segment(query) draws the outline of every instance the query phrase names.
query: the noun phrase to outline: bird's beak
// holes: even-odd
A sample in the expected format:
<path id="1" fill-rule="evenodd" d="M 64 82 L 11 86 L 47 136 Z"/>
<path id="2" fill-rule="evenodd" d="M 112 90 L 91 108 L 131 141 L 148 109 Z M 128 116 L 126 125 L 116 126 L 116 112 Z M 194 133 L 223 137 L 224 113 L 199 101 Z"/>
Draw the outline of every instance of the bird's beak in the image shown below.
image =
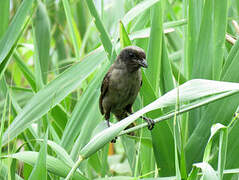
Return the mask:
<path id="1" fill-rule="evenodd" d="M 149 67 L 148 66 L 147 62 L 144 58 L 142 61 L 139 61 L 139 65 L 145 68 Z"/>

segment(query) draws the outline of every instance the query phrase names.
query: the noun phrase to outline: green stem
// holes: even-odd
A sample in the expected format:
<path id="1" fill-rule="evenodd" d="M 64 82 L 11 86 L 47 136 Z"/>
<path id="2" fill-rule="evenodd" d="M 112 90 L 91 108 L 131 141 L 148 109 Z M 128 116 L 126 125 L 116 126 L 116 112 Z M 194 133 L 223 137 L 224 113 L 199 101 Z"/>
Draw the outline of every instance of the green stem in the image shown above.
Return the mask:
<path id="1" fill-rule="evenodd" d="M 81 162 L 82 162 L 84 158 L 81 156 L 79 156 L 79 157 L 75 164 L 74 165 L 65 179 L 66 180 L 70 180 L 70 179 L 73 175 L 76 170 L 79 166 Z"/>
<path id="2" fill-rule="evenodd" d="M 221 99 L 225 97 L 230 96 L 236 93 L 238 93 L 238 91 L 230 91 L 214 97 L 215 98 L 210 98 L 202 102 L 189 107 L 186 107 L 178 111 L 174 112 L 172 112 L 166 115 L 156 119 L 154 119 L 155 123 L 163 121 L 175 116 L 186 112 L 199 107 L 213 102 L 217 100 Z M 118 135 L 120 136 L 137 130 L 145 127 L 149 125 L 147 123 L 143 123 L 141 124 L 136 126 L 132 128 L 123 131 Z"/>

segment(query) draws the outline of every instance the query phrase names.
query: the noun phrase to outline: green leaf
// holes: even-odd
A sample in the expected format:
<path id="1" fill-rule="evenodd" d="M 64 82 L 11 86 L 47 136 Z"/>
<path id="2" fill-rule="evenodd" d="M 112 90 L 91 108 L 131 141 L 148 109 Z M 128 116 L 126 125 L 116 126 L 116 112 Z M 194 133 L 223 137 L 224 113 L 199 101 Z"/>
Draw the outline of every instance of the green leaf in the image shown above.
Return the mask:
<path id="1" fill-rule="evenodd" d="M 8 179 L 8 173 L 9 167 L 3 164 L 1 160 L 0 165 L 0 179 L 3 180 Z M 15 176 L 16 180 L 24 180 L 17 174 L 15 174 Z"/>
<path id="2" fill-rule="evenodd" d="M 0 147 L 2 147 L 2 139 L 4 127 L 5 120 L 6 116 L 5 118 L 7 109 L 8 96 L 9 98 L 8 94 L 7 94 L 4 105 L 3 112 L 1 119 L 0 132 Z M 0 148 L 0 157 L 2 154 L 2 148 Z"/>
<path id="3" fill-rule="evenodd" d="M 197 44 L 199 33 L 201 21 L 202 5 L 204 1 L 202 0 L 195 1 L 193 0 L 192 1 L 188 1 L 186 5 L 188 5 L 188 11 L 187 20 L 188 24 L 187 28 L 186 37 L 187 42 L 185 46 L 186 57 L 184 65 L 185 74 L 186 78 L 191 79 L 194 68 L 193 69 L 194 58 L 196 51 Z"/>
<path id="4" fill-rule="evenodd" d="M 227 24 L 228 4 L 229 4 L 227 0 L 223 0 L 219 2 L 218 4 L 216 0 L 214 0 L 214 25 L 213 30 L 214 28 L 213 37 L 214 48 L 213 70 L 213 79 L 218 80 L 220 77 L 221 69 L 222 71 L 223 62 L 224 48 Z"/>
<path id="5" fill-rule="evenodd" d="M 76 26 L 73 18 L 71 14 L 70 4 L 69 4 L 68 0 L 62 0 L 66 16 L 69 29 L 71 38 L 72 39 L 74 50 L 77 58 L 78 57 L 79 59 L 80 55 L 79 53 L 79 49 L 80 45 L 79 47 L 80 36 L 76 28 Z"/>
<path id="6" fill-rule="evenodd" d="M 223 179 L 223 173 L 225 169 L 226 159 L 227 154 L 228 138 L 228 129 L 226 128 L 224 128 L 220 133 L 219 147 L 218 164 L 218 171 L 219 179 Z"/>
<path id="7" fill-rule="evenodd" d="M 5 144 L 17 136 L 34 122 L 40 118 L 67 96 L 70 93 L 78 87 L 98 66 L 105 58 L 104 52 L 98 50 L 88 56 L 81 62 L 74 65 L 51 82 L 37 93 L 27 104 L 14 120 L 5 132 L 3 138 L 3 144 Z"/>
<path id="8" fill-rule="evenodd" d="M 149 81 L 150 82 L 155 94 L 158 96 L 159 88 L 159 79 L 161 63 L 162 51 L 162 40 L 163 30 L 162 26 L 163 22 L 163 17 L 162 10 L 163 8 L 161 3 L 158 3 L 152 7 L 152 24 L 150 34 L 150 38 L 148 48 L 147 57 L 148 67 L 146 71 L 146 74 Z"/>
<path id="9" fill-rule="evenodd" d="M 47 170 L 46 163 L 47 147 L 48 131 L 48 129 L 45 135 L 44 141 L 41 146 L 40 151 L 38 155 L 37 160 L 35 164 L 32 172 L 29 178 L 29 180 L 47 180 Z"/>
<path id="10" fill-rule="evenodd" d="M 203 150 L 207 142 L 210 135 L 210 131 L 209 130 L 213 124 L 218 123 L 224 124 L 228 122 L 233 116 L 238 106 L 239 95 L 234 95 L 234 96 L 211 104 L 204 109 L 206 111 L 200 116 L 200 120 L 197 124 L 197 127 L 193 131 L 188 141 L 185 149 L 186 153 L 187 165 L 189 168 L 195 161 L 201 161 L 203 156 Z M 224 74 L 221 78 L 222 81 L 238 82 L 239 78 L 238 70 L 239 64 L 238 57 L 239 59 L 239 52 L 232 59 L 230 64 Z M 238 143 L 234 143 L 237 141 L 236 134 L 238 133 L 238 129 L 236 128 L 230 132 L 230 136 L 235 140 L 228 142 L 228 152 L 230 155 L 230 160 L 227 161 L 227 168 L 235 167 L 235 164 L 239 164 L 235 160 L 236 155 L 238 152 L 236 147 Z M 208 119 L 212 119 L 209 122 Z M 225 106 L 227 108 L 225 111 Z M 232 154 L 233 151 L 233 156 Z"/>
<path id="11" fill-rule="evenodd" d="M 14 53 L 13 56 L 16 63 L 22 72 L 24 76 L 27 80 L 32 88 L 34 92 L 36 92 L 36 88 L 35 77 L 34 75 L 24 62 L 21 58 L 19 54 L 18 53 Z"/>
<path id="12" fill-rule="evenodd" d="M 1 14 L 0 19 L 1 24 L 0 27 L 0 40 L 1 38 L 4 34 L 5 33 L 8 26 L 9 21 L 10 9 L 10 1 L 2 1 L 1 3 L 0 10 Z"/>
<path id="13" fill-rule="evenodd" d="M 132 44 L 128 36 L 128 34 L 121 20 L 120 23 L 120 43 L 122 48 L 127 47 L 125 46 L 130 46 Z"/>
<path id="14" fill-rule="evenodd" d="M 108 59 L 115 59 L 116 55 L 116 53 L 114 49 L 113 48 L 112 50 L 113 46 L 111 42 L 110 38 L 107 32 L 105 26 L 104 28 L 103 22 L 102 22 L 95 6 L 93 1 L 91 0 L 87 0 L 86 2 L 90 12 L 95 19 L 95 24 L 100 34 L 101 41 L 105 50 L 107 53 Z"/>
<path id="15" fill-rule="evenodd" d="M 34 30 L 33 36 L 34 35 L 33 41 L 34 40 L 35 60 L 35 73 L 37 87 L 39 90 L 42 86 L 42 83 L 47 84 L 48 66 L 49 62 L 50 58 L 49 59 L 50 45 L 50 24 L 46 8 L 42 2 L 38 0 L 38 5 L 35 17 L 33 21 L 34 26 L 33 30 Z"/>
<path id="16" fill-rule="evenodd" d="M 193 68 L 192 77 L 195 78 L 201 78 L 212 79 L 213 56 L 213 53 L 211 49 L 213 49 L 213 41 L 212 37 L 213 33 L 213 1 L 205 1 L 205 3 L 203 9 L 203 15 L 201 24 L 200 28 L 200 32 L 198 38 L 197 45 L 194 56 L 189 58 L 193 58 Z M 219 68 L 221 67 L 216 67 Z"/>
<path id="17" fill-rule="evenodd" d="M 205 162 L 201 162 L 203 163 L 198 163 L 193 165 L 196 166 L 196 167 L 201 169 L 202 171 L 203 178 L 201 179 L 206 180 L 219 180 L 219 176 L 218 178 L 216 171 L 207 163 Z"/>
<path id="18" fill-rule="evenodd" d="M 66 177 L 70 169 L 65 163 L 59 160 L 52 156 L 47 155 L 46 157 L 46 161 L 47 169 L 48 171 L 53 173 L 61 177 Z M 13 154 L 10 154 L 3 157 L 13 158 L 17 159 L 33 166 L 37 163 L 37 159 L 39 155 L 39 153 L 37 152 L 29 151 L 26 151 L 17 153 Z M 75 172 L 73 176 L 73 179 L 77 180 L 86 179 L 85 177 L 77 172 Z"/>
<path id="19" fill-rule="evenodd" d="M 224 125 L 218 123 L 218 124 L 213 125 L 211 129 L 211 134 L 208 141 L 207 145 L 205 149 L 203 160 L 203 162 L 208 162 L 210 160 L 210 156 L 212 144 L 212 140 L 216 133 L 220 131 L 221 129 L 226 128 Z"/>
<path id="20" fill-rule="evenodd" d="M 2 38 L 0 42 L 0 65 L 7 56 L 13 47 L 16 42 L 17 42 L 18 38 L 22 31 L 22 29 L 25 23 L 33 2 L 35 1 L 33 0 L 24 0 L 13 18 L 6 32 Z"/>
<path id="21" fill-rule="evenodd" d="M 136 112 L 132 115 L 118 122 L 114 125 L 106 129 L 98 134 L 85 146 L 81 149 L 80 154 L 80 158 L 87 158 L 101 148 L 108 142 L 112 140 L 115 137 L 130 124 L 136 120 L 140 116 L 146 113 L 157 109 L 174 105 L 179 94 L 179 103 L 186 103 L 190 101 L 196 100 L 200 98 L 206 98 L 211 95 L 218 96 L 219 93 L 235 93 L 239 91 L 239 83 L 234 83 L 215 81 L 207 80 L 203 80 L 197 79 L 199 80 L 191 80 L 175 89 L 172 90 L 159 98 L 150 104 L 140 110 Z"/>
<path id="22" fill-rule="evenodd" d="M 228 56 L 224 65 L 221 73 L 221 77 L 224 77 L 226 72 L 229 71 L 230 73 L 229 67 L 230 67 L 232 62 L 235 61 L 235 57 L 238 57 L 237 53 L 238 55 L 239 53 L 239 38 L 234 45 L 233 45 L 231 50 Z"/>
<path id="23" fill-rule="evenodd" d="M 101 82 L 106 72 L 109 67 L 110 66 L 106 64 L 106 66 L 102 67 L 103 70 L 98 72 L 93 81 L 89 84 L 87 89 L 86 90 L 82 95 L 79 101 L 78 101 L 66 126 L 61 140 L 61 146 L 63 147 L 68 151 L 72 149 L 71 153 L 73 157 L 76 157 L 75 153 L 77 154 L 78 152 L 88 141 L 91 136 L 92 131 L 87 131 L 88 128 L 93 129 L 96 125 L 96 123 L 101 117 L 100 113 L 98 109 L 98 101 L 100 90 L 99 92 L 100 88 Z M 74 143 L 74 141 L 77 136 L 81 136 L 80 137 L 79 143 Z M 73 150 L 72 148 L 71 148 L 73 144 L 74 144 Z M 96 89 L 93 92 L 92 89 Z"/>
<path id="24" fill-rule="evenodd" d="M 160 1 L 158 0 L 146 0 L 138 4 L 130 10 L 127 12 L 122 20 L 122 21 L 124 25 L 128 25 L 128 23 L 143 12 L 147 9 L 154 5 L 156 3 Z"/>

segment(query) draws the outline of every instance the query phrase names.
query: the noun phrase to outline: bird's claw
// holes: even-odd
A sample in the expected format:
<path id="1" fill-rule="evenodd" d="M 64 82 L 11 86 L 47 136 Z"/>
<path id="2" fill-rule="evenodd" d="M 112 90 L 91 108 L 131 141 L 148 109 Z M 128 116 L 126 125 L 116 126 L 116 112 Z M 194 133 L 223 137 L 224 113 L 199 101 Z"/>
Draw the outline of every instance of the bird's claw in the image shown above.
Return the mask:
<path id="1" fill-rule="evenodd" d="M 155 121 L 149 118 L 145 118 L 147 117 L 143 118 L 147 121 L 148 125 L 148 129 L 151 130 L 154 128 L 155 122 Z"/>
<path id="2" fill-rule="evenodd" d="M 116 141 L 118 137 L 116 137 L 110 141 L 112 142 L 110 143 L 116 143 Z"/>

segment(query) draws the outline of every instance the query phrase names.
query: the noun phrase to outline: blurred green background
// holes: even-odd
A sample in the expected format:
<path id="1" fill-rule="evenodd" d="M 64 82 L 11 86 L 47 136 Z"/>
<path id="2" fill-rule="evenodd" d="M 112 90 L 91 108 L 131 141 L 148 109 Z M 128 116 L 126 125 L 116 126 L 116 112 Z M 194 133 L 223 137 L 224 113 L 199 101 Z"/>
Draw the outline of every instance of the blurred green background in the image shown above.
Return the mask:
<path id="1" fill-rule="evenodd" d="M 0 145 L 0 179 L 95 179 L 139 179 L 143 178 L 174 179 L 238 179 L 239 167 L 239 125 L 237 121 L 239 69 L 239 0 L 94 0 L 2 0 L 0 6 Z M 116 124 L 117 129 L 108 130 L 98 107 L 101 81 L 121 49 L 132 44 L 145 49 L 149 68 L 142 71 L 143 85 L 134 105 L 135 112 L 141 109 L 142 113 L 155 120 L 165 117 L 166 121 L 160 121 L 151 132 L 142 127 L 137 130 L 134 137 L 123 135 L 125 124 Z M 109 143 L 112 137 L 122 134 L 115 145 Z M 130 117 L 123 122 L 127 123 L 133 122 L 137 117 Z M 156 101 L 157 108 L 148 105 Z M 143 120 L 137 119 L 136 124 L 141 124 Z M 173 89 L 174 95 L 166 94 Z M 117 123 L 112 115 L 111 122 Z M 191 79 L 206 79 L 211 81 L 195 80 Z M 98 133 L 98 139 L 92 139 Z"/>

